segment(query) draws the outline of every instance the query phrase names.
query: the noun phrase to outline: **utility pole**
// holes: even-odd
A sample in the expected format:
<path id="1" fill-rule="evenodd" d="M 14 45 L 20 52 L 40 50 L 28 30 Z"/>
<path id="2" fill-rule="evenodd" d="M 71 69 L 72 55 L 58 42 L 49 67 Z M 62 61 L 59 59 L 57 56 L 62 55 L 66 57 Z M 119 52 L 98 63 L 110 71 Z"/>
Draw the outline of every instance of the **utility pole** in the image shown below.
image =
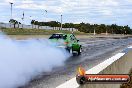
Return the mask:
<path id="1" fill-rule="evenodd" d="M 61 16 L 61 31 L 62 29 L 62 14 Z"/>

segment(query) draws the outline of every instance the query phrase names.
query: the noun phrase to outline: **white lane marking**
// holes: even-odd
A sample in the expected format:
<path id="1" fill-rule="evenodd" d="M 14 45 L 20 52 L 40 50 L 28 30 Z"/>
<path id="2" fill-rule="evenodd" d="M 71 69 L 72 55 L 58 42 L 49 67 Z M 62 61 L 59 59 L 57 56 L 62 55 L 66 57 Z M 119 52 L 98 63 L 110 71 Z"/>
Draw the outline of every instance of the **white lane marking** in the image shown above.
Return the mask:
<path id="1" fill-rule="evenodd" d="M 97 74 L 107 67 L 120 58 L 124 55 L 126 54 L 124 53 L 119 53 L 106 60 L 96 66 L 92 68 L 85 72 L 88 74 Z M 79 86 L 76 81 L 76 77 L 73 78 L 68 81 L 67 81 L 64 83 L 56 87 L 57 88 L 75 88 L 79 87 Z"/>
<path id="2" fill-rule="evenodd" d="M 114 62 L 120 58 L 124 55 L 126 54 L 124 53 L 120 53 L 116 54 L 115 56 L 113 56 L 110 58 L 101 63 L 96 66 L 92 68 L 85 72 L 88 74 L 97 74 L 103 70 Z"/>
<path id="3" fill-rule="evenodd" d="M 132 48 L 132 46 L 127 47 L 130 48 Z"/>

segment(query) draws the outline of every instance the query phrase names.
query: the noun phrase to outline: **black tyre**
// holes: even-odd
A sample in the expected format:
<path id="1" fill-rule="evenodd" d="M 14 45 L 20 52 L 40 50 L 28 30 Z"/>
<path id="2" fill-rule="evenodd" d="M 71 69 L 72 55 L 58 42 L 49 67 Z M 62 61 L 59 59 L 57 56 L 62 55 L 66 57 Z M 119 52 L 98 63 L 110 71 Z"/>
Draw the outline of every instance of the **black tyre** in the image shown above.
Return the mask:
<path id="1" fill-rule="evenodd" d="M 73 50 L 74 49 L 70 48 L 69 53 L 72 54 L 73 54 Z"/>
<path id="2" fill-rule="evenodd" d="M 79 85 L 82 85 L 86 83 L 86 78 L 83 76 L 79 76 L 81 77 L 76 77 L 76 80 Z"/>
<path id="3" fill-rule="evenodd" d="M 73 54 L 72 46 L 71 48 L 69 47 L 68 46 L 67 51 L 71 54 Z"/>
<path id="4" fill-rule="evenodd" d="M 78 51 L 78 55 L 81 55 L 82 51 L 82 47 L 80 47 L 80 49 Z"/>

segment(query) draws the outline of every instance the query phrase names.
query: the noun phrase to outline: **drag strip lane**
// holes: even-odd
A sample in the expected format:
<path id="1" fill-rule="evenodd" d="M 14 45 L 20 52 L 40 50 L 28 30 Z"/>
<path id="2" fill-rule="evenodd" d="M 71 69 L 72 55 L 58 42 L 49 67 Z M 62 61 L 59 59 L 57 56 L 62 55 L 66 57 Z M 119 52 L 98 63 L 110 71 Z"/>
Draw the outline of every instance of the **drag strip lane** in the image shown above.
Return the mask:
<path id="1" fill-rule="evenodd" d="M 21 88 L 52 88 L 56 87 L 61 84 L 67 81 L 68 80 L 72 79 L 76 74 L 76 70 L 79 65 L 81 65 L 86 69 L 90 69 L 97 65 L 106 60 L 117 53 L 118 53 L 126 47 L 131 43 L 132 43 L 132 39 L 101 39 L 102 40 L 97 39 L 97 41 L 95 38 L 94 42 L 89 43 L 90 41 L 86 39 L 82 39 L 84 40 L 80 40 L 80 42 L 84 42 L 86 44 L 84 45 L 83 46 L 83 52 L 81 56 L 78 56 L 72 57 L 65 61 L 65 65 L 60 67 L 57 67 L 52 70 L 52 72 L 45 72 L 31 81 L 30 83 L 23 87 Z"/>

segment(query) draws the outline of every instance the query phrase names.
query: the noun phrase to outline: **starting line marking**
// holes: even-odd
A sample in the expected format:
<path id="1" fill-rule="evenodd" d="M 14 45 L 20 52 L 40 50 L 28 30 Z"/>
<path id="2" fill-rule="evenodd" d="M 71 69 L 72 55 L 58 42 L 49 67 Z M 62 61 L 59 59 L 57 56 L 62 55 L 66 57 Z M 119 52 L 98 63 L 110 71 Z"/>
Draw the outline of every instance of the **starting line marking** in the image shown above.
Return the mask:
<path id="1" fill-rule="evenodd" d="M 124 53 L 119 53 L 115 55 L 110 58 L 95 66 L 87 71 L 85 72 L 88 74 L 97 74 L 103 70 L 114 62 L 126 54 Z M 67 81 L 64 83 L 56 87 L 57 88 L 78 88 L 79 86 L 76 81 L 76 77 L 73 78 L 68 81 Z"/>

